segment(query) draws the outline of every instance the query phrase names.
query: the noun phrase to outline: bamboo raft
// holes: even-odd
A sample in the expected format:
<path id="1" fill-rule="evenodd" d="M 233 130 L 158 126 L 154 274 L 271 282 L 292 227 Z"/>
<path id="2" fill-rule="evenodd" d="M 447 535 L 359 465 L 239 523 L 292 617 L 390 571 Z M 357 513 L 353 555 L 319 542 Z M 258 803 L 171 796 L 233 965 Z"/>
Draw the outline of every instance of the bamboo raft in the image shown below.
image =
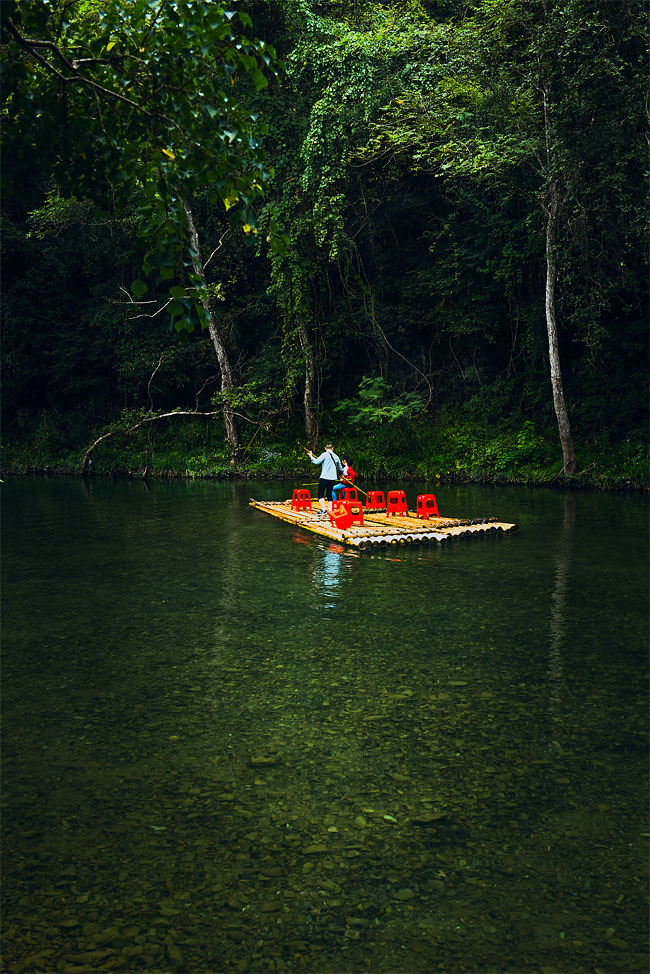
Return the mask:
<path id="1" fill-rule="evenodd" d="M 429 516 L 426 520 L 416 517 L 415 512 L 387 517 L 385 508 L 363 508 L 363 526 L 356 523 L 343 530 L 333 527 L 330 520 L 317 516 L 320 509 L 317 501 L 312 501 L 310 510 L 292 510 L 290 498 L 284 501 L 260 501 L 250 498 L 250 506 L 303 529 L 334 541 L 360 549 L 372 548 L 376 549 L 395 545 L 443 543 L 460 536 L 495 534 L 517 530 L 518 525 L 503 522 L 494 516 L 470 519 Z"/>

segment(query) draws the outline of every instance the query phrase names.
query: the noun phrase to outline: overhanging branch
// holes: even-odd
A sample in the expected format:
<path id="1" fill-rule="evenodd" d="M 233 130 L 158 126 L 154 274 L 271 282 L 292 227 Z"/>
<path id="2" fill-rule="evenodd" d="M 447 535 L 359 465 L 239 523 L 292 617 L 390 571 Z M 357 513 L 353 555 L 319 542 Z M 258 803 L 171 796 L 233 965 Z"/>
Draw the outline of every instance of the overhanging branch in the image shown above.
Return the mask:
<path id="1" fill-rule="evenodd" d="M 170 125 L 183 135 L 183 130 L 173 118 L 158 112 L 151 112 L 142 105 L 111 89 L 106 88 L 77 71 L 77 60 L 69 61 L 55 42 L 24 37 L 9 18 L 5 24 L 19 45 L 31 55 L 48 71 L 65 84 L 81 84 L 110 98 L 128 105 L 144 115 L 147 119 L 161 119 Z M 67 76 L 60 71 L 49 61 L 38 52 L 39 47 L 52 50 L 69 71 L 74 72 L 71 76 Z M 111 63 L 111 59 L 96 59 L 95 63 Z M 83 59 L 89 61 L 92 59 Z"/>
<path id="2" fill-rule="evenodd" d="M 195 410 L 178 410 L 147 417 L 127 429 L 113 430 L 109 431 L 96 439 L 86 452 L 82 461 L 80 471 L 81 475 L 86 475 L 88 466 L 89 457 L 92 451 L 102 442 L 116 435 L 122 435 L 126 436 L 147 424 L 175 416 L 184 416 L 207 417 L 219 414 L 222 410 L 216 410 L 203 412 L 199 412 Z"/>

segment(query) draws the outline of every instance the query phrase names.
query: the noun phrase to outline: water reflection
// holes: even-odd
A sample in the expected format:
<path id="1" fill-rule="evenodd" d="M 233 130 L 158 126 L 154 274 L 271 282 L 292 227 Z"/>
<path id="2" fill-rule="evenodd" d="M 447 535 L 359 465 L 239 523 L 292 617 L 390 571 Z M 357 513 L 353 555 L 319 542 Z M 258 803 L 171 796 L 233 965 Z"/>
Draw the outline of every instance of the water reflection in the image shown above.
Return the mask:
<path id="1" fill-rule="evenodd" d="M 557 739 L 561 727 L 562 717 L 562 701 L 564 689 L 563 666 L 563 653 L 565 649 L 567 620 L 566 616 L 568 579 L 570 575 L 571 557 L 576 514 L 574 495 L 567 494 L 564 499 L 563 522 L 557 546 L 557 555 L 553 590 L 551 596 L 549 657 L 548 663 L 549 711 L 553 741 Z"/>
<path id="2" fill-rule="evenodd" d="M 555 493 L 465 491 L 442 499 L 447 509 L 473 515 L 491 510 L 522 523 L 521 534 L 392 552 L 355 552 L 249 509 L 246 485 L 118 484 L 94 481 L 91 488 L 62 481 L 10 484 L 3 565 L 4 965 L 9 974 L 40 970 L 360 972 L 624 972 L 647 969 L 647 697 L 647 511 L 643 503 L 581 493 L 567 495 L 563 510 Z M 549 727 L 560 746 L 548 753 Z"/>
<path id="3" fill-rule="evenodd" d="M 342 580 L 344 563 L 344 546 L 337 544 L 330 544 L 320 552 L 320 557 L 316 564 L 314 571 L 314 580 L 317 590 L 317 594 L 323 598 L 323 608 L 331 609 L 336 607 Z"/>

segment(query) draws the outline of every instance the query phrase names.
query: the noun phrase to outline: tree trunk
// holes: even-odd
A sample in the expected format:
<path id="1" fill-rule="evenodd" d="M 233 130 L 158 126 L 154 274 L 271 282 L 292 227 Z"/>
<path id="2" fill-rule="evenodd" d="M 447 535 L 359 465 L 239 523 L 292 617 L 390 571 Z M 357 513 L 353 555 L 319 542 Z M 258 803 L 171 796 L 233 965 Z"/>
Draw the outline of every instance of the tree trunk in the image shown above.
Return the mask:
<path id="1" fill-rule="evenodd" d="M 546 274 L 545 307 L 549 349 L 549 357 L 552 392 L 563 456 L 565 473 L 574 473 L 576 469 L 576 460 L 572 435 L 564 398 L 555 313 L 555 293 L 556 269 L 554 248 L 559 202 L 559 193 L 556 185 L 552 184 L 549 191 L 548 206 L 546 213 Z"/>
<path id="2" fill-rule="evenodd" d="M 221 374 L 221 390 L 226 395 L 235 385 L 233 374 L 226 346 L 220 331 L 216 316 L 212 307 L 206 300 L 202 300 L 202 305 L 207 317 L 209 334 L 216 354 Z M 188 203 L 183 199 L 182 203 L 186 216 L 190 233 L 192 253 L 192 261 L 195 273 L 201 278 L 202 289 L 207 290 L 207 282 L 202 262 L 198 236 L 191 209 Z M 228 403 L 224 401 L 223 412 L 226 436 L 231 452 L 231 464 L 233 464 L 240 444 L 238 427 L 236 419 Z"/>
<path id="3" fill-rule="evenodd" d="M 317 445 L 319 431 L 318 418 L 314 406 L 316 386 L 316 369 L 314 351 L 310 342 L 306 324 L 302 321 L 299 326 L 299 339 L 305 362 L 304 406 L 306 439 L 310 449 L 314 450 Z"/>
<path id="4" fill-rule="evenodd" d="M 563 455 L 565 473 L 574 473 L 576 469 L 576 457 L 564 395 L 559 353 L 555 312 L 555 295 L 556 273 L 555 247 L 557 224 L 560 207 L 560 191 L 556 180 L 551 178 L 544 208 L 546 221 L 545 234 L 546 281 L 545 296 L 545 310 L 549 349 L 549 361 L 553 399 Z M 547 161 L 550 177 L 553 153 L 549 90 L 545 88 L 543 92 L 544 102 L 544 115 Z"/>

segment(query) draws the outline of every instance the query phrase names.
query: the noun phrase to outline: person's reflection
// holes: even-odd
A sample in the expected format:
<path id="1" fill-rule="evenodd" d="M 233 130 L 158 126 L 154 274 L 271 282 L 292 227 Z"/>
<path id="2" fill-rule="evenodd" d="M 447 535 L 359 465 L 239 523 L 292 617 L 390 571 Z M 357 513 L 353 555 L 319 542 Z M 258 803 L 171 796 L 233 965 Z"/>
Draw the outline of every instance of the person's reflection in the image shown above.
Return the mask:
<path id="1" fill-rule="evenodd" d="M 563 655 L 566 633 L 566 618 L 567 586 L 569 574 L 573 533 L 575 522 L 575 497 L 571 494 L 566 494 L 564 500 L 564 513 L 563 522 L 557 545 L 557 555 L 554 586 L 551 598 L 548 680 L 550 693 L 549 704 L 553 739 L 556 740 L 561 729 L 562 711 L 562 700 L 564 688 L 563 667 Z"/>
<path id="2" fill-rule="evenodd" d="M 341 584 L 343 561 L 342 554 L 344 550 L 342 546 L 337 544 L 330 544 L 322 553 L 322 555 L 315 568 L 314 579 L 319 592 L 325 599 L 323 603 L 325 608 L 333 608 L 336 604 L 336 596 Z"/>

